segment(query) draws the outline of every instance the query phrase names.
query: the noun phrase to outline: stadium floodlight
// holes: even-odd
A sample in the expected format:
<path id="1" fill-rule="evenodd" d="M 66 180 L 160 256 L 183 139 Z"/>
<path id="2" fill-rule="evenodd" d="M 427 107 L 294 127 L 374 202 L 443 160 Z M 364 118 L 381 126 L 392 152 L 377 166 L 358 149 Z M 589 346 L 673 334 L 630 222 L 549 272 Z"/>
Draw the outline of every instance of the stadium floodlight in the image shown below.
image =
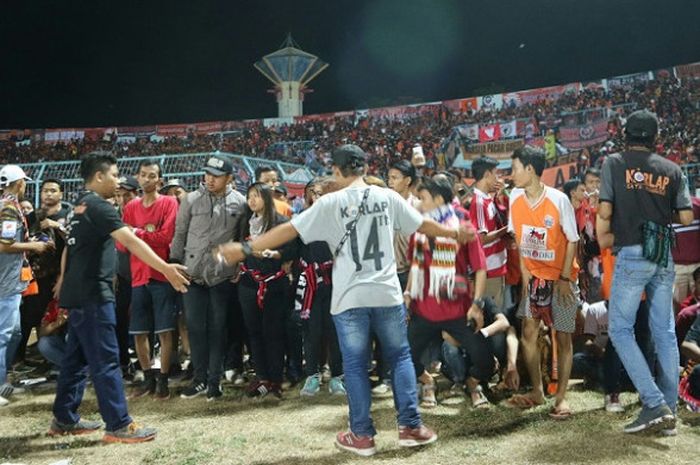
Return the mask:
<path id="1" fill-rule="evenodd" d="M 265 56 L 253 66 L 275 85 L 273 91 L 276 95 L 278 106 L 278 118 L 291 117 L 303 115 L 303 95 L 311 90 L 306 87 L 308 83 L 328 67 L 328 64 L 311 54 L 301 50 L 289 34 L 279 50 Z"/>

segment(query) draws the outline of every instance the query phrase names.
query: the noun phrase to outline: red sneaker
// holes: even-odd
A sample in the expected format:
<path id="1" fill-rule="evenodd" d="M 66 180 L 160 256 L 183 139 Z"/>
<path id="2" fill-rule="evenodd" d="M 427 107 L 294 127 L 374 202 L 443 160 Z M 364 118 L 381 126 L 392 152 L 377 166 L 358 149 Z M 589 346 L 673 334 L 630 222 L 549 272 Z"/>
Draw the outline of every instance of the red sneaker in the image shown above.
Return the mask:
<path id="1" fill-rule="evenodd" d="M 337 433 L 335 444 L 337 448 L 351 452 L 361 456 L 373 456 L 376 452 L 374 440 L 372 436 L 358 436 L 350 431 Z"/>
<path id="2" fill-rule="evenodd" d="M 399 426 L 399 445 L 403 447 L 414 447 L 429 444 L 435 442 L 438 437 L 436 433 L 424 425 L 422 425 L 416 428 L 411 428 L 404 426 Z"/>

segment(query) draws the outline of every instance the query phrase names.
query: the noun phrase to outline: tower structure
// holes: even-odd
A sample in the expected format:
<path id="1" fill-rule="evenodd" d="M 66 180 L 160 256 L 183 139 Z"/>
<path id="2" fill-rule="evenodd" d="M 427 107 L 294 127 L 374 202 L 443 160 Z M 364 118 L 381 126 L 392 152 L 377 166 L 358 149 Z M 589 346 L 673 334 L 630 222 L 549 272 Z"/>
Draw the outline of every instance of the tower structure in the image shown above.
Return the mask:
<path id="1" fill-rule="evenodd" d="M 298 45 L 289 34 L 279 50 L 264 56 L 261 60 L 255 63 L 254 67 L 273 83 L 278 105 L 278 117 L 288 117 L 301 116 L 303 112 L 303 106 L 304 94 L 310 91 L 307 86 L 309 82 L 327 68 L 328 64 L 311 54 L 300 49 Z"/>

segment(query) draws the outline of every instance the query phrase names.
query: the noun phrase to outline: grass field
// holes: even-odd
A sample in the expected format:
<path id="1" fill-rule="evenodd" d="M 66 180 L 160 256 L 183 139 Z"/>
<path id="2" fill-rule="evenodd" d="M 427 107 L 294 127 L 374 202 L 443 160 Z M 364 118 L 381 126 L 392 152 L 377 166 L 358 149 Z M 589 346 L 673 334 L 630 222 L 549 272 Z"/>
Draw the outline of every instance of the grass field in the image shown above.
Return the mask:
<path id="1" fill-rule="evenodd" d="M 558 422 L 548 418 L 546 407 L 524 412 L 500 406 L 474 412 L 463 398 L 446 399 L 435 409 L 424 412 L 424 420 L 439 433 L 439 442 L 422 449 L 398 448 L 392 399 L 374 401 L 373 415 L 379 433 L 376 438 L 378 453 L 373 459 L 367 459 L 336 450 L 333 445 L 334 434 L 347 426 L 347 407 L 342 399 L 332 398 L 326 391 L 311 399 L 301 399 L 296 390 L 286 393 L 283 401 L 246 399 L 239 390 L 227 387 L 223 401 L 208 403 L 204 397 L 187 401 L 177 398 L 164 402 L 142 399 L 130 402 L 130 411 L 136 420 L 159 429 L 158 437 L 152 443 L 133 445 L 102 445 L 100 433 L 80 437 L 48 438 L 45 434 L 51 421 L 52 391 L 36 392 L 19 396 L 11 405 L 0 410 L 0 463 L 5 462 L 47 465 L 62 459 L 70 459 L 73 464 L 175 464 L 179 465 L 218 464 L 318 465 L 362 463 L 371 460 L 376 463 L 401 465 L 422 464 L 595 464 L 658 465 L 697 464 L 700 440 L 700 419 L 683 413 L 678 436 L 669 438 L 622 435 L 621 426 L 635 416 L 638 409 L 636 394 L 623 394 L 622 399 L 627 409 L 625 414 L 613 416 L 602 409 L 602 395 L 598 393 L 573 391 L 569 398 L 576 415 L 571 420 Z M 94 394 L 89 389 L 80 412 L 87 418 L 99 419 Z"/>

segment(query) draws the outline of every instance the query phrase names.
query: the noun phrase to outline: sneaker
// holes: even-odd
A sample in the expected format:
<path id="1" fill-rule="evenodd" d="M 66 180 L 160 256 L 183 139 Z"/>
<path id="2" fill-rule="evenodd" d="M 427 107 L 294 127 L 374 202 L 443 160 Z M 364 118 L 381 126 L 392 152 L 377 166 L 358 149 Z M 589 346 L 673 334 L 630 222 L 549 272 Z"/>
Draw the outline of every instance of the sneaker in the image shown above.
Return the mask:
<path id="1" fill-rule="evenodd" d="M 74 424 L 64 424 L 59 422 L 55 419 L 53 419 L 48 434 L 49 436 L 72 435 L 80 435 L 92 433 L 100 429 L 104 425 L 98 421 L 91 421 L 82 419 Z"/>
<path id="2" fill-rule="evenodd" d="M 674 415 L 667 405 L 663 404 L 654 408 L 649 408 L 644 405 L 637 419 L 624 427 L 623 431 L 628 434 L 635 433 L 647 430 L 652 431 L 657 431 L 675 428 L 675 424 L 676 420 Z"/>
<path id="3" fill-rule="evenodd" d="M 158 400 L 166 400 L 170 398 L 170 392 L 168 382 L 168 374 L 164 374 L 160 373 L 156 385 L 154 398 Z"/>
<path id="4" fill-rule="evenodd" d="M 136 369 L 134 373 L 133 378 L 133 382 L 135 383 L 139 383 L 144 381 L 145 379 L 144 371 L 139 369 Z"/>
<path id="5" fill-rule="evenodd" d="M 3 383 L 5 384 L 0 385 L 0 396 L 6 398 L 10 397 L 13 394 L 17 392 L 17 390 L 12 384 L 8 383 Z"/>
<path id="6" fill-rule="evenodd" d="M 624 413 L 624 408 L 620 402 L 619 397 L 619 393 L 613 393 L 605 395 L 605 410 L 610 413 Z"/>
<path id="7" fill-rule="evenodd" d="M 268 394 L 273 396 L 274 397 L 279 400 L 281 400 L 283 396 L 282 397 L 283 388 L 281 383 L 268 383 Z M 260 397 L 264 397 L 267 395 L 264 395 Z"/>
<path id="8" fill-rule="evenodd" d="M 215 385 L 210 384 L 207 390 L 207 402 L 215 401 L 219 399 L 223 396 L 221 385 L 217 384 Z"/>
<path id="9" fill-rule="evenodd" d="M 307 377 L 303 387 L 300 391 L 300 395 L 309 397 L 314 396 L 320 391 L 321 374 L 315 374 Z"/>
<path id="10" fill-rule="evenodd" d="M 329 392 L 333 395 L 346 396 L 347 394 L 343 379 L 342 377 L 332 377 L 329 382 L 328 387 Z"/>
<path id="11" fill-rule="evenodd" d="M 387 397 L 392 395 L 392 391 L 391 387 L 389 383 L 383 381 L 379 384 L 373 388 L 371 392 L 373 396 L 378 397 Z"/>
<path id="12" fill-rule="evenodd" d="M 332 375 L 330 369 L 328 365 L 324 365 L 324 366 L 321 373 L 321 379 L 322 383 L 328 383 L 332 377 Z"/>
<path id="13" fill-rule="evenodd" d="M 197 383 L 195 382 L 190 386 L 184 389 L 180 396 L 180 397 L 184 399 L 189 399 L 194 398 L 200 395 L 205 393 L 207 389 L 206 383 Z"/>
<path id="14" fill-rule="evenodd" d="M 103 441 L 109 443 L 138 443 L 150 441 L 154 439 L 157 433 L 155 428 L 144 427 L 134 422 L 133 422 L 128 425 L 115 431 L 107 431 L 104 436 Z"/>
<path id="15" fill-rule="evenodd" d="M 424 425 L 420 425 L 418 428 L 411 428 L 404 426 L 399 426 L 399 446 L 406 447 L 413 447 L 430 444 L 436 441 L 438 437 L 436 433 Z"/>
<path id="16" fill-rule="evenodd" d="M 33 372 L 36 368 L 20 362 L 21 363 L 19 363 L 12 367 L 11 372 L 15 374 L 25 374 Z"/>
<path id="17" fill-rule="evenodd" d="M 236 373 L 236 370 L 230 369 L 229 370 L 225 370 L 224 375 L 225 378 L 227 382 L 232 382 Z"/>
<path id="18" fill-rule="evenodd" d="M 8 405 L 10 402 L 9 400 L 4 397 L 0 395 L 0 407 L 4 407 Z"/>
<path id="19" fill-rule="evenodd" d="M 376 450 L 373 436 L 358 436 L 350 431 L 338 433 L 335 440 L 335 446 L 340 449 L 354 453 L 358 455 L 367 457 L 375 454 Z"/>
<path id="20" fill-rule="evenodd" d="M 132 390 L 129 396 L 130 399 L 134 399 L 146 396 L 155 394 L 156 390 L 156 380 L 151 371 L 146 374 L 146 375 L 144 380 L 135 387 Z"/>
<path id="21" fill-rule="evenodd" d="M 252 397 L 264 397 L 269 393 L 270 389 L 270 383 L 266 381 L 254 380 L 249 383 L 246 389 L 247 396 Z"/>

